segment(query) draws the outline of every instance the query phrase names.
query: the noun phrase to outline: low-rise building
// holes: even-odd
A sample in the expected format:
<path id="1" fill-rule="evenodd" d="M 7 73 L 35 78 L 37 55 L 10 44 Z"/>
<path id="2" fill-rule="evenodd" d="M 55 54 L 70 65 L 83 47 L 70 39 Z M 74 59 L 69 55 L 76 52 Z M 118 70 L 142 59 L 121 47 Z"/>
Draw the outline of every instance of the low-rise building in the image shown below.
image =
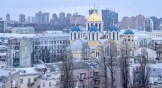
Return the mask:
<path id="1" fill-rule="evenodd" d="M 35 29 L 32 27 L 15 27 L 11 29 L 12 34 L 13 33 L 24 34 L 34 34 L 35 33 Z"/>
<path id="2" fill-rule="evenodd" d="M 20 78 L 19 80 L 20 75 L 19 71 L 16 70 L 11 68 L 12 69 L 0 69 L 0 74 L 1 72 L 0 77 L 0 88 L 21 88 L 20 85 Z"/>

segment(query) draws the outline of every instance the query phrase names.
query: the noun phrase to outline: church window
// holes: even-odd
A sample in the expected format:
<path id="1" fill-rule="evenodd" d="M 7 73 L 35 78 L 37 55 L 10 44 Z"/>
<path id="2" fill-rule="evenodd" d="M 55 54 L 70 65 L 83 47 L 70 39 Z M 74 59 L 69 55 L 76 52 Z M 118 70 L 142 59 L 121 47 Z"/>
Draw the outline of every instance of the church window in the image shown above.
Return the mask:
<path id="1" fill-rule="evenodd" d="M 88 22 L 88 28 L 89 30 L 89 26 L 90 26 Z"/>
<path id="2" fill-rule="evenodd" d="M 74 41 L 76 38 L 76 33 L 74 33 Z"/>
<path id="3" fill-rule="evenodd" d="M 113 32 L 113 40 L 115 40 L 115 32 Z"/>
<path id="4" fill-rule="evenodd" d="M 71 41 L 72 39 L 72 32 L 71 34 Z"/>
<path id="5" fill-rule="evenodd" d="M 78 33 L 78 38 L 80 38 L 80 33 Z"/>
<path id="6" fill-rule="evenodd" d="M 98 32 L 97 34 L 97 41 L 98 39 Z"/>
<path id="7" fill-rule="evenodd" d="M 93 23 L 91 23 L 91 26 L 93 26 Z"/>
<path id="8" fill-rule="evenodd" d="M 92 40 L 94 40 L 94 33 L 92 33 Z"/>
<path id="9" fill-rule="evenodd" d="M 89 34 L 89 41 L 90 39 L 90 32 Z"/>
<path id="10" fill-rule="evenodd" d="M 95 26 L 98 27 L 97 23 L 95 23 Z"/>
<path id="11" fill-rule="evenodd" d="M 118 31 L 117 33 L 117 41 L 118 39 Z"/>
<path id="12" fill-rule="evenodd" d="M 101 23 L 99 23 L 99 29 L 101 32 Z"/>
<path id="13" fill-rule="evenodd" d="M 111 33 L 109 31 L 109 39 L 111 39 Z"/>

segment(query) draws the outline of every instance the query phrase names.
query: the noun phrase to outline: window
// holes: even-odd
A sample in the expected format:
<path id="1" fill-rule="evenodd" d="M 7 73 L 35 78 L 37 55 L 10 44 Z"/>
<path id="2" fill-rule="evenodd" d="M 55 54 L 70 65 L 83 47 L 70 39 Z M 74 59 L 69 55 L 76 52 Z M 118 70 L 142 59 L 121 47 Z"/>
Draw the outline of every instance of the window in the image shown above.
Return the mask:
<path id="1" fill-rule="evenodd" d="M 32 82 L 31 81 L 30 77 L 29 79 L 28 77 L 28 83 Z"/>
<path id="2" fill-rule="evenodd" d="M 76 39 L 76 33 L 74 33 L 74 39 Z"/>
<path id="3" fill-rule="evenodd" d="M 99 25 L 99 31 L 101 31 L 101 22 Z"/>
<path id="4" fill-rule="evenodd" d="M 45 84 L 43 81 L 43 86 L 44 88 Z"/>
<path id="5" fill-rule="evenodd" d="M 72 32 L 71 34 L 71 41 L 72 39 Z"/>
<path id="6" fill-rule="evenodd" d="M 23 79 L 20 79 L 20 83 L 23 83 Z"/>
<path id="7" fill-rule="evenodd" d="M 35 83 L 37 80 L 35 77 L 34 79 Z"/>
<path id="8" fill-rule="evenodd" d="M 49 82 L 49 87 L 51 87 L 51 82 Z"/>
<path id="9" fill-rule="evenodd" d="M 92 33 L 92 40 L 94 40 L 94 33 Z"/>
<path id="10" fill-rule="evenodd" d="M 92 85 L 92 81 L 90 81 L 90 85 Z"/>
<path id="11" fill-rule="evenodd" d="M 113 40 L 115 40 L 115 32 L 113 32 Z"/>

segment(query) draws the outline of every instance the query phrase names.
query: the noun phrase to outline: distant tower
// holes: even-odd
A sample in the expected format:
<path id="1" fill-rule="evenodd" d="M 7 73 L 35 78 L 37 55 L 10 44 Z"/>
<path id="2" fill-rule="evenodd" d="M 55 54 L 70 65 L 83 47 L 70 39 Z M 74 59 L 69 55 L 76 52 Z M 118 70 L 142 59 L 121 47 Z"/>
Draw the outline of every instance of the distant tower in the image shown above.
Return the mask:
<path id="1" fill-rule="evenodd" d="M 144 28 L 145 26 L 144 30 L 145 28 L 145 31 L 150 32 L 152 32 L 154 27 L 154 24 L 152 19 L 151 18 L 147 18 L 145 21 Z"/>
<path id="2" fill-rule="evenodd" d="M 22 23 L 26 22 L 25 17 L 25 15 L 24 14 L 20 14 L 19 17 L 19 22 Z"/>
<path id="3" fill-rule="evenodd" d="M 113 20 L 112 22 L 113 18 L 114 18 L 114 24 L 119 23 L 118 22 L 118 13 L 117 13 L 113 11 L 109 10 L 105 9 L 107 10 L 102 10 L 102 18 L 104 23 L 103 28 L 105 30 L 109 29 L 111 25 L 112 27 L 113 24 L 113 22 L 112 24 Z"/>
<path id="4" fill-rule="evenodd" d="M 6 21 L 10 21 L 10 14 L 6 14 Z"/>
<path id="5" fill-rule="evenodd" d="M 59 20 L 61 25 L 66 25 L 65 12 L 60 12 L 59 15 Z"/>

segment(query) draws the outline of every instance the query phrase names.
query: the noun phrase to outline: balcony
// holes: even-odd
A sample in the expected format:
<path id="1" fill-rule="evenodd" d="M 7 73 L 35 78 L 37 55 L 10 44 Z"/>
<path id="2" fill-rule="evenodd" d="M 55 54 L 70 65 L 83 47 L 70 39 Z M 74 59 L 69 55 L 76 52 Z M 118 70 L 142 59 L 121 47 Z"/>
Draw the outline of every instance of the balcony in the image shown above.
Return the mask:
<path id="1" fill-rule="evenodd" d="M 34 84 L 34 82 L 30 83 L 27 84 L 28 87 L 32 87 Z"/>
<path id="2" fill-rule="evenodd" d="M 100 78 L 100 76 L 98 75 L 94 75 L 93 78 L 94 79 L 96 80 Z"/>
<path id="3" fill-rule="evenodd" d="M 79 77 L 79 80 L 82 81 L 86 78 L 84 77 Z"/>

